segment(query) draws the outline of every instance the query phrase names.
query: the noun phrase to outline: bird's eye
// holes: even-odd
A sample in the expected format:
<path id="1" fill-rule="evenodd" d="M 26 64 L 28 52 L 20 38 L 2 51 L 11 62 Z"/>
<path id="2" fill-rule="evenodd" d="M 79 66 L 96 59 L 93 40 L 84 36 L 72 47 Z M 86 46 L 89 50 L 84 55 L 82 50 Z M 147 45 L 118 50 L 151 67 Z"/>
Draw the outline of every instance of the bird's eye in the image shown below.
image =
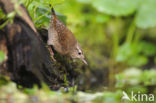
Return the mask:
<path id="1" fill-rule="evenodd" d="M 77 53 L 80 55 L 83 53 L 79 52 Z"/>

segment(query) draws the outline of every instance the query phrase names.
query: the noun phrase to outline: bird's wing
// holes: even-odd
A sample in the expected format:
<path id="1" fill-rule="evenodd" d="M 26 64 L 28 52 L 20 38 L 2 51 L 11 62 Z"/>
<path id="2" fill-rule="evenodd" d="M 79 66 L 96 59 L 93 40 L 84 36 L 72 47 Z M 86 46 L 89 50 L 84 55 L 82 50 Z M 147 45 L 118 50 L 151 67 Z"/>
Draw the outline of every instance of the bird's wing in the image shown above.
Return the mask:
<path id="1" fill-rule="evenodd" d="M 73 34 L 72 33 L 61 21 L 57 20 L 56 24 L 56 28 L 55 28 L 58 34 L 59 41 L 62 46 L 62 49 L 65 51 L 71 50 L 69 49 L 76 45 L 77 41 Z"/>

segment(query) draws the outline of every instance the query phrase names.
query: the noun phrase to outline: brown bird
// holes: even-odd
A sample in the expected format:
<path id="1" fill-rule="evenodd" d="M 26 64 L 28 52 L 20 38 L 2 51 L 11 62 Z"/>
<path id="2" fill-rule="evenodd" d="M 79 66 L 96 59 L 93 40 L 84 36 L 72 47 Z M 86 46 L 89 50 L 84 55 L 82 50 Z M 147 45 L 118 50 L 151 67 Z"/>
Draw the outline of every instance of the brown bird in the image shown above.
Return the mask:
<path id="1" fill-rule="evenodd" d="M 49 45 L 53 46 L 56 51 L 62 55 L 66 55 L 72 58 L 73 59 L 81 59 L 86 65 L 87 63 L 84 56 L 82 49 L 79 44 L 78 42 L 71 31 L 59 20 L 58 19 L 53 8 L 52 9 L 52 14 L 50 24 L 48 31 L 48 45 Z"/>

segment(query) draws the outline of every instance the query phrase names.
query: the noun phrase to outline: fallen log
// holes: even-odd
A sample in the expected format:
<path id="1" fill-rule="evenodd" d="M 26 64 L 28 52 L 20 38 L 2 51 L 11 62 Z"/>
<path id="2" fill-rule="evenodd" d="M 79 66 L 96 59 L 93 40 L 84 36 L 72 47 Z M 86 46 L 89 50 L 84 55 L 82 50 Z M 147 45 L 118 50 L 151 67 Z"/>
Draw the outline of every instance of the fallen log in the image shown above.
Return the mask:
<path id="1" fill-rule="evenodd" d="M 2 50 L 7 54 L 7 59 L 4 64 L 6 64 L 7 72 L 9 72 L 10 78 L 18 84 L 23 86 L 26 87 L 31 87 L 35 84 L 41 86 L 42 81 L 43 82 L 53 89 L 57 89 L 62 86 L 66 86 L 68 85 L 64 85 L 66 81 L 64 81 L 64 77 L 67 76 L 67 80 L 69 81 L 68 86 L 73 85 L 73 80 L 78 76 L 78 72 L 75 72 L 74 69 L 76 67 L 75 63 L 72 63 L 69 58 L 60 56 L 60 55 L 55 52 L 56 54 L 56 58 L 57 62 L 52 61 L 50 54 L 46 46 L 45 38 L 47 34 L 43 32 L 39 33 L 33 24 L 29 15 L 24 7 L 20 5 L 19 9 L 23 15 L 21 16 L 17 14 L 16 15 L 13 20 L 13 23 L 9 23 L 2 29 L 0 31 L 0 47 L 2 46 L 6 48 L 6 51 Z M 0 0 L 0 7 L 6 15 L 7 14 L 11 12 L 14 11 L 14 4 L 10 1 L 12 0 Z M 0 20 L 0 25 L 4 23 L 7 20 Z M 44 34 L 44 38 L 42 35 L 40 37 L 40 34 Z M 0 65 L 0 69 L 5 69 L 3 68 L 2 68 Z"/>

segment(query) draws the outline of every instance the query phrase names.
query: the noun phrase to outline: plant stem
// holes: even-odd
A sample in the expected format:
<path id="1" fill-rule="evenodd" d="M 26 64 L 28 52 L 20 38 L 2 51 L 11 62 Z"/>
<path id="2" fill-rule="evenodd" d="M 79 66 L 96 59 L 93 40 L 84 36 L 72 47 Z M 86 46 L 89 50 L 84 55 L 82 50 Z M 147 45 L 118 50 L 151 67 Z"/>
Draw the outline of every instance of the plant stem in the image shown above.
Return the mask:
<path id="1" fill-rule="evenodd" d="M 0 29 L 4 28 L 8 23 L 10 20 L 8 18 L 8 20 L 4 22 L 4 23 L 0 25 Z"/>
<path id="2" fill-rule="evenodd" d="M 119 29 L 118 26 L 119 28 L 120 18 L 116 18 L 114 22 L 114 28 L 112 40 L 113 40 L 113 41 L 112 56 L 109 61 L 110 64 L 109 69 L 109 89 L 112 90 L 114 89 L 115 77 L 115 72 L 114 67 L 116 64 L 115 59 L 117 55 L 118 51 L 119 43 L 119 33 L 118 35 L 119 31 L 120 27 Z"/>
<path id="3" fill-rule="evenodd" d="M 115 58 L 117 54 L 119 45 L 119 36 L 118 38 L 119 34 L 118 36 L 119 31 L 117 30 L 119 30 L 118 25 L 120 22 L 120 18 L 116 18 L 115 23 L 113 34 L 113 38 L 112 36 L 113 42 L 113 46 L 112 57 Z"/>
<path id="4" fill-rule="evenodd" d="M 135 33 L 136 27 L 135 23 L 136 25 L 136 18 L 134 18 L 134 19 L 130 25 L 130 26 L 128 30 L 126 41 L 126 43 L 131 43 Z"/>
<path id="5" fill-rule="evenodd" d="M 45 14 L 40 16 L 33 20 L 35 21 L 35 22 L 43 17 L 47 14 L 50 13 L 51 10 L 48 10 Z"/>

